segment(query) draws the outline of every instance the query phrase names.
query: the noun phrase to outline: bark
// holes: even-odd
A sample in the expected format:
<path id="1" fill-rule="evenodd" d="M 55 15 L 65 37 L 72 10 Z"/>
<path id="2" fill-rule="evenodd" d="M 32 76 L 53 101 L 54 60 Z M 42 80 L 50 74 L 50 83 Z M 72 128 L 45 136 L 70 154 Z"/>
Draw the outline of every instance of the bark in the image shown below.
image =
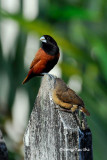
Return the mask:
<path id="1" fill-rule="evenodd" d="M 51 77 L 47 75 L 46 74 L 43 78 L 37 97 L 34 106 L 33 110 L 31 114 L 29 122 L 24 136 L 25 158 L 25 160 L 91 160 L 93 159 L 92 152 L 92 137 L 91 132 L 87 124 L 85 115 L 84 114 L 76 112 L 77 113 L 72 113 L 64 112 L 60 110 L 60 107 L 53 102 L 52 97 L 52 91 L 54 87 L 55 77 Z"/>

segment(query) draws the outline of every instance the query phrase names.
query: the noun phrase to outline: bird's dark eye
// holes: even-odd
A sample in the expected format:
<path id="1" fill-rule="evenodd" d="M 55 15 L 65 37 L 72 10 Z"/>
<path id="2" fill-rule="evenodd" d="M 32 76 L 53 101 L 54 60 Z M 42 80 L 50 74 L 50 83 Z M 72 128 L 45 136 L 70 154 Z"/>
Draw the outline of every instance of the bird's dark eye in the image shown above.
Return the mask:
<path id="1" fill-rule="evenodd" d="M 47 40 L 50 40 L 49 36 L 48 38 L 47 36 Z"/>

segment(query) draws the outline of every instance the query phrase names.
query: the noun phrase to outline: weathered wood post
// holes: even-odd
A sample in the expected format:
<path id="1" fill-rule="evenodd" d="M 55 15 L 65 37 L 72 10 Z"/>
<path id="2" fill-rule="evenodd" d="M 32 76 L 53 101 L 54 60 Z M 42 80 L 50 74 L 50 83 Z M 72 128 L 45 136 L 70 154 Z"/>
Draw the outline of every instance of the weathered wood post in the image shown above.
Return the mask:
<path id="1" fill-rule="evenodd" d="M 8 160 L 8 153 L 6 145 L 4 141 L 3 136 L 1 130 L 0 131 L 0 160 Z"/>
<path id="2" fill-rule="evenodd" d="M 85 116 L 82 113 L 80 118 L 78 113 L 69 113 L 61 111 L 54 108 L 59 107 L 53 102 L 52 97 L 52 90 L 54 87 L 55 77 L 51 78 L 47 75 L 45 75 L 42 81 L 41 86 L 39 90 L 33 110 L 24 136 L 25 156 L 25 160 L 91 160 L 93 159 L 92 152 L 92 136 L 89 128 L 88 128 Z"/>

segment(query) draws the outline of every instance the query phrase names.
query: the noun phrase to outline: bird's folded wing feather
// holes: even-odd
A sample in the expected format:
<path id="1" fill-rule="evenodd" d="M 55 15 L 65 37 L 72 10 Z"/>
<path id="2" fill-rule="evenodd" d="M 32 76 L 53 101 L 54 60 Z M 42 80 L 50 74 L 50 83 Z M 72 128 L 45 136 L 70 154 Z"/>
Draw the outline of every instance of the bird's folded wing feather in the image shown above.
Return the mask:
<path id="1" fill-rule="evenodd" d="M 73 90 L 69 89 L 67 91 L 63 92 L 59 93 L 61 92 L 57 93 L 57 97 L 61 100 L 66 103 L 70 103 L 73 104 L 82 105 L 83 103 L 83 102 L 80 98 L 80 97 L 76 95 L 76 94 Z"/>
<path id="2" fill-rule="evenodd" d="M 37 52 L 30 66 L 30 69 L 42 59 L 40 58 L 43 58 L 44 51 L 40 48 Z"/>
<path id="3" fill-rule="evenodd" d="M 44 72 L 45 66 L 44 64 L 46 64 L 42 62 L 44 61 L 41 60 L 39 61 L 35 64 L 34 65 L 31 69 L 34 74 L 35 72 L 35 76 L 36 74 L 39 75 Z"/>
<path id="4" fill-rule="evenodd" d="M 36 55 L 32 62 L 30 66 L 30 69 L 36 64 L 40 61 L 40 57 L 36 57 Z"/>

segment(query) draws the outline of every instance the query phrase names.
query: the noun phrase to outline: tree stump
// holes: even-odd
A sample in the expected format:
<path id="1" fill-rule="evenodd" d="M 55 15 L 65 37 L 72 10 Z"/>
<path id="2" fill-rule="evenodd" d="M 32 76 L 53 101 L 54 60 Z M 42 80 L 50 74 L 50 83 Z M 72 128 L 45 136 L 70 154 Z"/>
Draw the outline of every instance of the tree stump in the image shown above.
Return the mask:
<path id="1" fill-rule="evenodd" d="M 91 160 L 93 159 L 92 152 L 92 137 L 90 129 L 89 129 L 87 124 L 86 119 L 83 113 L 79 114 L 78 111 L 74 113 L 69 113 L 61 111 L 60 111 L 60 107 L 53 102 L 52 97 L 52 91 L 54 87 L 55 79 L 55 77 L 51 78 L 50 76 L 46 75 L 43 78 L 37 97 L 34 106 L 33 110 L 31 114 L 29 122 L 27 128 L 25 132 L 24 138 L 25 156 L 25 160 Z"/>

